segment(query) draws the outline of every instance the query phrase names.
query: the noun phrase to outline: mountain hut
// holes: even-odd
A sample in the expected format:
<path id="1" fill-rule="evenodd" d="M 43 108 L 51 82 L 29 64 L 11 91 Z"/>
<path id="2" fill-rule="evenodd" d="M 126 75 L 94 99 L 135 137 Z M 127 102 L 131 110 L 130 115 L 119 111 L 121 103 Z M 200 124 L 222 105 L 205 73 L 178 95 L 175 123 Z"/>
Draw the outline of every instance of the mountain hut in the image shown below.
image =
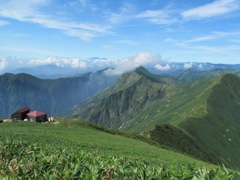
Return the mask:
<path id="1" fill-rule="evenodd" d="M 48 121 L 47 114 L 43 112 L 39 111 L 33 111 L 27 114 L 28 118 L 31 122 L 44 122 Z"/>
<path id="2" fill-rule="evenodd" d="M 17 111 L 12 114 L 11 115 L 11 119 L 16 120 L 23 120 L 27 118 L 27 115 L 30 111 L 31 110 L 27 107 L 24 108 Z"/>

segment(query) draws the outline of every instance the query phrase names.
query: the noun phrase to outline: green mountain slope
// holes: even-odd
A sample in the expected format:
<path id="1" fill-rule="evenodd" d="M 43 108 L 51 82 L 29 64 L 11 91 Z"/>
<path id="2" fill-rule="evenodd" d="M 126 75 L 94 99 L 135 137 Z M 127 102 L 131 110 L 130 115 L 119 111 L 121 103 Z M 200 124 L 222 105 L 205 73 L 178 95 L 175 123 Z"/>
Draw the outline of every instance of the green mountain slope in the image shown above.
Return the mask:
<path id="1" fill-rule="evenodd" d="M 172 139 L 169 135 L 164 140 L 163 136 L 160 136 L 162 132 L 156 134 L 157 128 L 151 134 L 156 141 L 156 135 L 160 143 L 165 144 L 198 157 L 207 159 L 215 154 L 221 162 L 231 167 L 240 168 L 240 158 L 238 155 L 240 152 L 240 123 L 239 119 L 240 115 L 240 105 L 239 101 L 240 93 L 240 80 L 235 76 L 229 74 L 222 77 L 208 79 L 204 79 L 190 83 L 178 85 L 175 87 L 169 87 L 169 97 L 166 96 L 160 100 L 156 101 L 145 109 L 135 118 L 129 121 L 129 130 L 134 129 L 144 131 L 144 126 L 149 128 L 156 124 L 169 124 L 181 130 L 188 135 L 190 139 L 194 139 L 199 146 L 206 148 L 210 156 L 205 155 L 204 151 L 197 153 L 195 147 L 200 148 L 195 145 L 193 149 L 187 150 L 182 149 L 182 147 L 192 147 L 192 142 L 176 141 L 179 138 Z M 140 122 L 136 119 L 143 119 Z M 175 137 L 180 137 L 177 133 Z"/>
<path id="2" fill-rule="evenodd" d="M 76 106 L 73 112 L 74 116 L 80 117 L 97 124 L 100 124 L 106 127 L 117 128 L 127 131 L 138 132 L 150 137 L 161 144 L 182 152 L 187 153 L 204 160 L 216 163 L 224 163 L 230 167 L 239 168 L 240 141 L 240 123 L 239 119 L 240 107 L 239 101 L 240 93 L 240 82 L 239 78 L 228 74 L 222 77 L 206 78 L 190 82 L 182 83 L 171 82 L 167 81 L 163 82 L 157 81 L 137 72 L 124 75 L 117 85 L 108 90 L 102 98 L 95 100 L 89 100 L 88 103 Z M 123 84 L 120 82 L 128 82 Z"/>
<path id="3" fill-rule="evenodd" d="M 100 91 L 112 85 L 117 81 L 117 77 L 113 76 L 108 76 L 102 71 L 94 73 L 89 73 L 82 75 L 78 77 L 64 78 L 54 79 L 53 80 L 41 79 L 35 77 L 27 74 L 5 74 L 0 76 L 0 117 L 8 117 L 14 112 L 26 106 L 30 107 L 32 111 L 33 110 L 39 110 L 44 111 L 51 116 L 62 116 L 73 106 Z"/>
<path id="4" fill-rule="evenodd" d="M 106 127 L 117 128 L 136 131 L 140 132 L 150 130 L 158 123 L 162 123 L 171 122 L 176 120 L 180 121 L 192 116 L 194 114 L 198 115 L 199 114 L 205 113 L 204 99 L 210 92 L 212 87 L 217 83 L 216 79 L 202 79 L 196 82 L 182 83 L 178 83 L 170 78 L 160 83 L 160 79 L 163 80 L 163 77 L 155 75 L 155 79 L 158 78 L 158 82 L 149 77 L 150 75 L 145 76 L 145 74 L 136 71 L 130 73 L 124 74 L 117 84 L 102 93 L 96 98 L 92 98 L 85 102 L 75 107 L 72 113 L 75 116 L 79 116 L 94 123 L 100 124 Z M 111 125 L 107 124 L 112 122 L 116 118 L 116 123 Z M 100 117 L 105 113 L 107 117 Z M 192 108 L 196 105 L 196 109 Z M 183 117 L 179 115 L 183 113 Z M 98 114 L 95 117 L 94 114 Z M 102 118 L 103 122 L 100 121 Z"/>
<path id="5" fill-rule="evenodd" d="M 212 88 L 212 90 L 207 99 L 206 103 L 206 107 L 207 115 L 197 118 L 188 118 L 185 122 L 180 124 L 181 127 L 185 129 L 195 137 L 196 137 L 206 146 L 210 149 L 218 153 L 224 163 L 234 167 L 240 167 L 240 117 L 240 79 L 235 76 L 229 74 L 224 76 L 223 76 L 218 84 Z"/>
<path id="6" fill-rule="evenodd" d="M 133 118 L 145 107 L 146 103 L 162 97 L 164 93 L 168 81 L 175 83 L 171 78 L 165 78 L 158 76 L 154 76 L 150 73 L 141 67 L 136 70 L 136 71 L 125 74 L 120 79 L 113 87 L 98 95 L 98 97 L 90 99 L 89 101 L 83 103 L 78 106 L 75 106 L 72 112 L 72 116 L 76 117 L 80 116 L 81 118 L 86 119 L 93 123 L 100 124 L 106 127 L 111 128 L 122 128 L 126 124 L 129 119 Z"/>

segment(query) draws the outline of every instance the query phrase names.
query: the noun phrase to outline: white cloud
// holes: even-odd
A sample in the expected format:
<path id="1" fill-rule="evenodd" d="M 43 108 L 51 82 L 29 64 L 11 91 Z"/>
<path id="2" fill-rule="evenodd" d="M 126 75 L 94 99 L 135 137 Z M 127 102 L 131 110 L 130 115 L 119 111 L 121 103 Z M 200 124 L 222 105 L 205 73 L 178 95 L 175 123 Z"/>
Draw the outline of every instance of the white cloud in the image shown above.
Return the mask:
<path id="1" fill-rule="evenodd" d="M 171 24 L 178 21 L 178 19 L 173 15 L 175 12 L 169 8 L 169 7 L 157 10 L 147 10 L 139 12 L 137 12 L 136 7 L 136 5 L 133 5 L 125 2 L 120 8 L 118 12 L 114 11 L 115 12 L 109 11 L 105 12 L 106 16 L 106 17 L 110 23 L 114 24 L 118 24 L 121 23 L 125 21 L 134 20 L 144 20 L 152 24 L 162 25 Z"/>
<path id="2" fill-rule="evenodd" d="M 193 67 L 193 63 L 192 62 L 188 62 L 184 64 L 184 68 L 187 69 L 192 68 Z"/>
<path id="3" fill-rule="evenodd" d="M 185 41 L 185 43 L 191 43 L 200 42 L 213 40 L 222 38 L 228 36 L 228 37 L 233 36 L 239 36 L 240 34 L 240 32 L 213 32 L 207 35 L 200 36 L 194 37 L 190 39 Z"/>
<path id="4" fill-rule="evenodd" d="M 66 36 L 67 35 L 73 37 L 78 37 L 83 40 L 87 41 L 97 36 L 97 33 L 87 31 L 83 30 L 75 29 L 71 29 L 67 31 L 65 31 Z"/>
<path id="5" fill-rule="evenodd" d="M 173 18 L 170 13 L 172 12 L 169 10 L 148 10 L 146 11 L 145 11 L 136 16 L 138 18 L 143 18 L 150 22 L 150 23 L 157 24 L 169 24 L 173 23 L 177 21 L 177 18 Z"/>
<path id="6" fill-rule="evenodd" d="M 171 66 L 168 64 L 163 65 L 159 64 L 157 64 L 153 67 L 156 69 L 162 71 L 167 71 L 171 69 Z"/>
<path id="7" fill-rule="evenodd" d="M 21 0 L 12 0 L 2 3 L 1 1 L 0 12 L 0 16 L 15 19 L 19 21 L 29 22 L 38 24 L 43 26 L 43 27 L 60 30 L 61 31 L 65 34 L 69 36 L 79 37 L 80 39 L 84 40 L 88 40 L 94 37 L 103 35 L 104 34 L 112 34 L 107 30 L 111 27 L 109 26 L 105 26 L 101 24 L 87 23 L 68 21 L 61 19 L 61 17 L 57 17 L 50 14 L 43 13 L 39 11 L 41 8 L 45 8 L 51 2 L 48 0 L 37 0 L 27 1 L 23 3 L 22 2 Z"/>
<path id="8" fill-rule="evenodd" d="M 112 24 L 118 24 L 128 20 L 133 19 L 133 14 L 135 7 L 135 6 L 127 2 L 122 1 L 121 5 L 118 10 L 112 11 L 109 10 L 105 12 L 106 19 Z"/>
<path id="9" fill-rule="evenodd" d="M 63 58 L 59 58 L 47 57 L 49 58 L 44 58 L 34 59 L 30 60 L 28 64 L 31 65 L 42 65 L 55 64 L 57 66 L 62 67 L 69 66 L 73 68 L 79 68 L 83 69 L 88 67 L 87 66 L 86 62 L 80 59 L 75 59 Z"/>
<path id="10" fill-rule="evenodd" d="M 6 69 L 4 68 L 6 67 L 8 63 L 5 57 L 1 57 L 0 55 L 0 70 Z"/>
<path id="11" fill-rule="evenodd" d="M 239 9 L 240 5 L 239 0 L 216 0 L 211 3 L 206 4 L 202 6 L 197 7 L 192 9 L 187 10 L 181 13 L 182 17 L 185 19 L 200 19 L 209 18 L 217 16 L 226 14 L 234 11 L 238 9 Z"/>
<path id="12" fill-rule="evenodd" d="M 235 46 L 228 43 L 232 40 L 237 40 L 240 34 L 240 32 L 238 31 L 226 32 L 220 31 L 216 31 L 205 35 L 196 36 L 189 39 L 184 40 L 180 40 L 169 38 L 165 39 L 164 41 L 175 45 L 182 48 L 187 49 L 193 50 L 199 54 L 199 52 L 205 53 L 209 53 L 228 54 L 232 54 L 237 53 L 234 51 L 239 50 L 238 42 Z M 206 43 L 201 43 L 206 41 L 218 42 L 214 44 L 215 45 L 209 45 Z"/>
<path id="13" fill-rule="evenodd" d="M 160 56 L 156 56 L 151 54 L 152 53 L 146 52 L 140 52 L 134 57 L 129 59 L 133 59 L 133 61 L 135 65 L 135 67 L 136 67 L 149 64 L 156 62 L 161 60 Z"/>
<path id="14" fill-rule="evenodd" d="M 115 61 L 110 59 L 101 58 L 97 58 L 92 61 L 87 63 L 90 65 L 96 67 L 106 68 L 107 67 L 114 67 L 115 63 Z"/>
<path id="15" fill-rule="evenodd" d="M 151 53 L 147 52 L 140 52 L 133 57 L 126 57 L 121 59 L 117 61 L 116 60 L 115 68 L 112 70 L 108 70 L 108 72 L 107 73 L 120 75 L 120 74 L 133 70 L 138 67 L 141 66 L 147 65 L 149 64 L 153 64 L 158 62 L 161 61 L 161 57 L 159 56 L 152 55 Z"/>
<path id="16" fill-rule="evenodd" d="M 48 0 L 39 0 L 25 1 L 24 3 L 20 0 L 8 0 L 10 1 L 1 2 L 0 11 L 0 15 L 4 17 L 7 17 L 19 20 L 19 21 L 23 21 L 27 19 L 41 14 L 37 11 L 37 7 L 42 6 L 44 6 L 48 4 Z"/>
<path id="17" fill-rule="evenodd" d="M 195 37 L 189 40 L 188 40 L 184 42 L 190 43 L 199 42 L 212 40 L 217 38 L 213 36 L 198 36 L 200 37 Z"/>
<path id="18" fill-rule="evenodd" d="M 72 59 L 70 62 L 71 67 L 74 68 L 79 68 L 84 69 L 82 68 L 87 68 L 87 66 L 86 62 L 83 61 L 78 59 Z"/>

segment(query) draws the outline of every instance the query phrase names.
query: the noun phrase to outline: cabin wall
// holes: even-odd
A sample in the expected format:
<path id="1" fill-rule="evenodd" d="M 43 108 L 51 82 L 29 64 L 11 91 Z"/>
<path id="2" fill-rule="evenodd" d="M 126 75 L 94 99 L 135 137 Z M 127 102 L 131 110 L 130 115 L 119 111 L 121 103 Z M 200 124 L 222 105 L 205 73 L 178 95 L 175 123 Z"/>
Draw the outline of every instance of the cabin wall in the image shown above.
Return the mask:
<path id="1" fill-rule="evenodd" d="M 36 122 L 44 122 L 48 121 L 47 116 L 48 115 L 44 115 L 36 117 Z"/>

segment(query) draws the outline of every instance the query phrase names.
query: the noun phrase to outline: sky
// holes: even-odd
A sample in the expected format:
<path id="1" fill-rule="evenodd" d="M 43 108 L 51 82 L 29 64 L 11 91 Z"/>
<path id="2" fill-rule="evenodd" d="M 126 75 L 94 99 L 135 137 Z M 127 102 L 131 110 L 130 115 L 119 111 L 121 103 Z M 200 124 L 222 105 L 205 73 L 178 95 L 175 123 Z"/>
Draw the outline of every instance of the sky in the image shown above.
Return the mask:
<path id="1" fill-rule="evenodd" d="M 179 0 L 170 0 L 166 1 L 162 0 L 33 0 L 29 1 L 15 0 L 0 0 L 0 70 L 12 65 L 19 66 L 23 64 L 35 65 L 53 63 L 62 65 L 69 64 L 74 67 L 84 68 L 86 65 L 84 59 L 88 59 L 92 57 L 99 57 L 101 62 L 106 63 L 121 59 L 121 63 L 128 61 L 134 61 L 135 65 L 147 63 L 150 61 L 169 62 L 204 62 L 234 64 L 240 64 L 240 0 L 203 0 L 199 1 Z"/>

